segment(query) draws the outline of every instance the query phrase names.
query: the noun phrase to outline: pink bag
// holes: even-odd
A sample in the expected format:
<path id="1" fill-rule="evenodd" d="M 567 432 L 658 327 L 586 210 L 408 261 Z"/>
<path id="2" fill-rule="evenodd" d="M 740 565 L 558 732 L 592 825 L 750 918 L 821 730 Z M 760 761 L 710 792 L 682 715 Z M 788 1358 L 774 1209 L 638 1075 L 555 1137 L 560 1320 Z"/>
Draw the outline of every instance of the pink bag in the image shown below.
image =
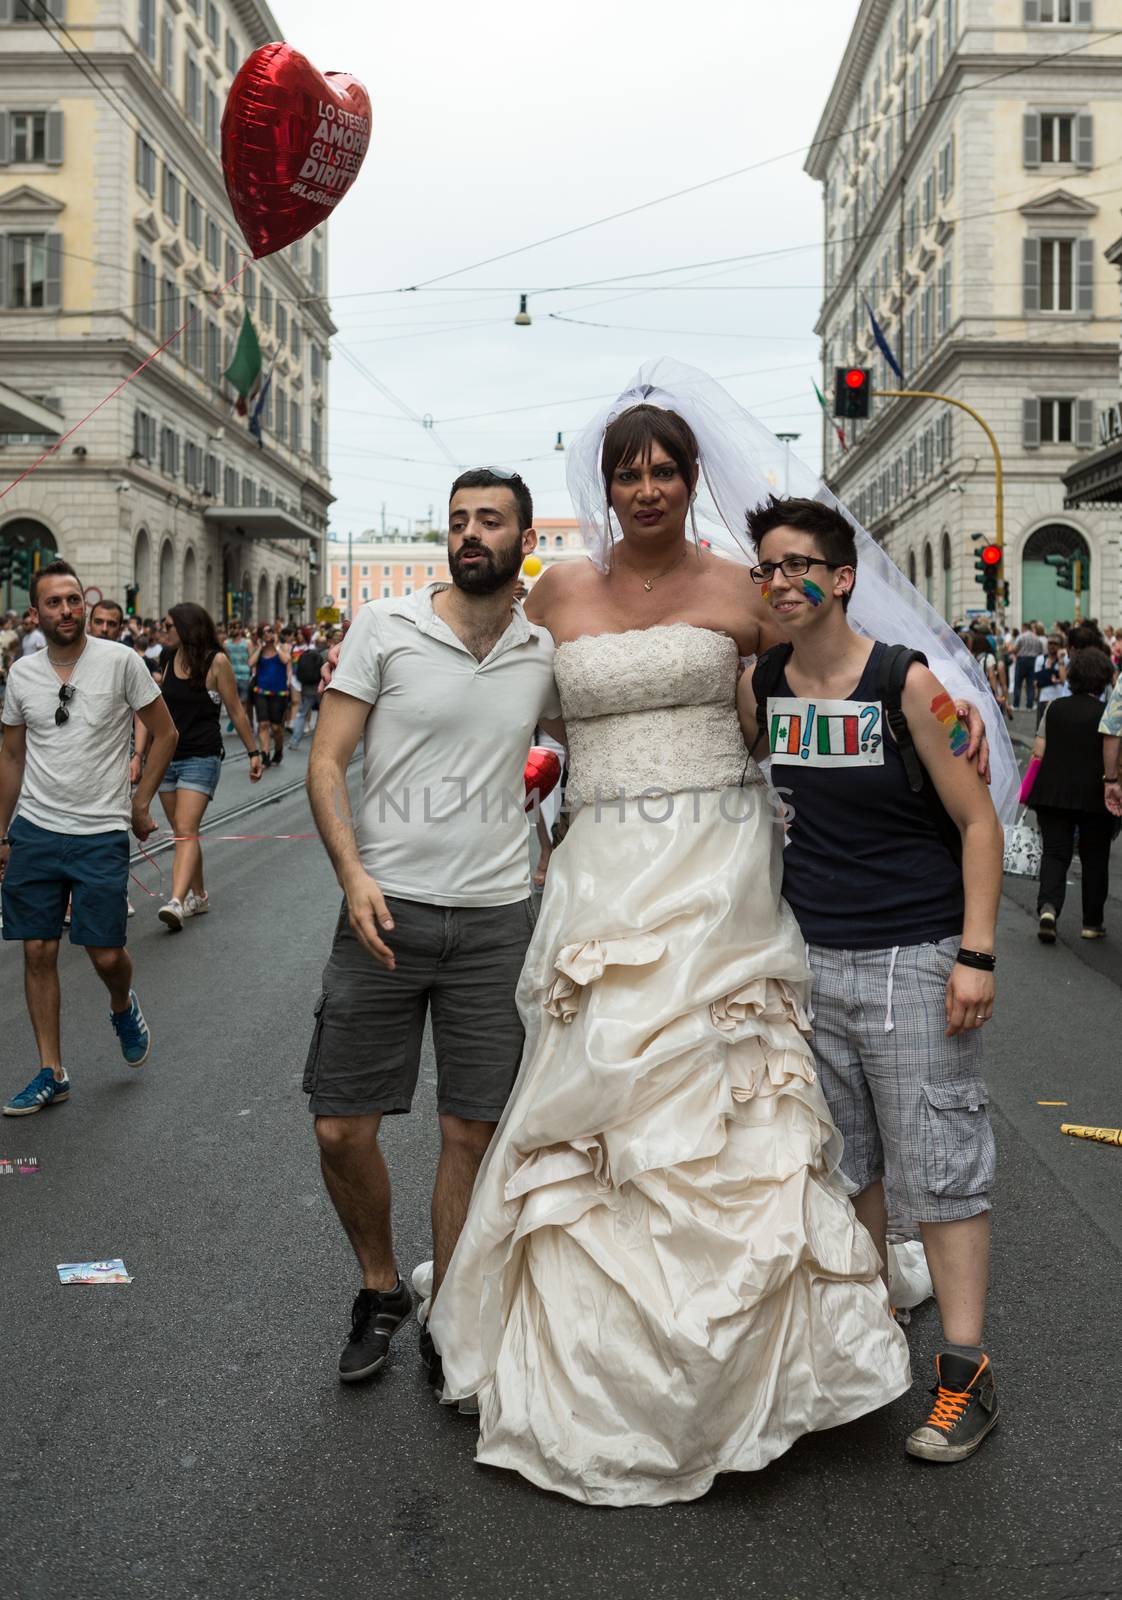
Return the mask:
<path id="1" fill-rule="evenodd" d="M 1041 765 L 1041 759 L 1033 757 L 1029 763 L 1021 784 L 1019 794 L 1019 804 L 1027 805 L 1038 773 Z"/>

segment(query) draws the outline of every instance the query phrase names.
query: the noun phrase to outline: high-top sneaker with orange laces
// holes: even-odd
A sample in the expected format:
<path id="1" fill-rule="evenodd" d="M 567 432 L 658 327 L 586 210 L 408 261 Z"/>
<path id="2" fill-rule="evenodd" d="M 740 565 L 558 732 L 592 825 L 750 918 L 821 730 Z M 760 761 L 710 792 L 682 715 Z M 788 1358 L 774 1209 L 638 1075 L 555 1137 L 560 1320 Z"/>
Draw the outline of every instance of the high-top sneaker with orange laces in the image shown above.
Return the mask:
<path id="1" fill-rule="evenodd" d="M 936 1462 L 958 1462 L 973 1453 L 998 1420 L 998 1407 L 994 1375 L 988 1356 L 983 1354 L 980 1364 L 949 1351 L 936 1356 L 937 1386 L 931 1392 L 936 1398 L 931 1414 L 923 1425 L 912 1432 L 906 1441 L 906 1450 L 912 1456 Z"/>

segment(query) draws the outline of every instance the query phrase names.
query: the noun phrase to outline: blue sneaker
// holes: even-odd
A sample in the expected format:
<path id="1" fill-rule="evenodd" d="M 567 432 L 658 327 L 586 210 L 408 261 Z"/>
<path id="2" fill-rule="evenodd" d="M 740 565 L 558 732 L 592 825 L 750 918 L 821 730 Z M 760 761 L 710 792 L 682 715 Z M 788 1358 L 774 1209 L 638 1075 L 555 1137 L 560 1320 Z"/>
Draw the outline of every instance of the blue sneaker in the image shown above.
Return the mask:
<path id="1" fill-rule="evenodd" d="M 110 1012 L 110 1019 L 119 1039 L 125 1061 L 132 1067 L 141 1067 L 148 1058 L 151 1046 L 151 1036 L 134 991 L 130 991 L 130 1007 L 122 1013 Z"/>
<path id="2" fill-rule="evenodd" d="M 12 1097 L 3 1107 L 3 1114 L 9 1116 L 21 1116 L 35 1113 L 47 1106 L 67 1099 L 70 1092 L 70 1079 L 66 1076 L 58 1081 L 50 1068 L 43 1068 L 24 1089 Z"/>

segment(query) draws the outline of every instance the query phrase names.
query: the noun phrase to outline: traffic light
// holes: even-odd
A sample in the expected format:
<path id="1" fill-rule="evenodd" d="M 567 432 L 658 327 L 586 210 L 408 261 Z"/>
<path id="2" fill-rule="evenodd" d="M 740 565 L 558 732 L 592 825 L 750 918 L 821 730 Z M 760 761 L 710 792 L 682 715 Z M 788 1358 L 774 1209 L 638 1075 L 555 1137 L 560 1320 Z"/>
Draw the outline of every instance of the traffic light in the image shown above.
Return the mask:
<path id="1" fill-rule="evenodd" d="M 12 573 L 14 551 L 7 545 L 0 545 L 0 583 L 9 583 Z"/>
<path id="2" fill-rule="evenodd" d="M 1063 589 L 1074 590 L 1074 558 L 1056 553 L 1045 555 L 1044 562 L 1054 568 L 1058 586 Z"/>
<path id="3" fill-rule="evenodd" d="M 138 615 L 138 607 L 139 589 L 137 585 L 127 586 L 125 591 L 126 599 L 125 612 L 127 616 L 134 617 Z"/>
<path id="4" fill-rule="evenodd" d="M 32 574 L 32 553 L 29 549 L 17 549 L 10 551 L 11 557 L 10 575 L 13 582 L 21 588 L 29 588 Z"/>
<path id="5" fill-rule="evenodd" d="M 999 593 L 1003 593 L 1008 604 L 1007 587 L 1004 583 L 1002 570 L 1003 552 L 1002 546 L 990 540 L 988 535 L 981 533 L 971 535 L 975 547 L 974 566 L 976 583 L 983 587 L 987 610 L 995 610 Z"/>
<path id="6" fill-rule="evenodd" d="M 856 367 L 840 368 L 835 368 L 835 386 L 834 413 L 837 418 L 867 420 L 870 413 L 872 373 L 870 369 Z"/>

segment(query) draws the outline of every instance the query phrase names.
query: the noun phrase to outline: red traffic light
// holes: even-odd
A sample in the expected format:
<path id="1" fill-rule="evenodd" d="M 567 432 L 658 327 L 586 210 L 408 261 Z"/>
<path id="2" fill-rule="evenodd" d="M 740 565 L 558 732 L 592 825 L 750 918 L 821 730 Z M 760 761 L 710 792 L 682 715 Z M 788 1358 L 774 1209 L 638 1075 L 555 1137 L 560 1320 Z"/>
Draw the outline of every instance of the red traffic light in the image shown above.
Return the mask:
<path id="1" fill-rule="evenodd" d="M 995 544 L 988 544 L 981 550 L 981 558 L 984 565 L 988 567 L 996 567 L 1002 560 L 1002 547 Z"/>
<path id="2" fill-rule="evenodd" d="M 851 389 L 858 389 L 864 386 L 866 381 L 866 372 L 862 369 L 855 368 L 846 370 L 844 377 L 844 381 L 847 387 Z"/>

